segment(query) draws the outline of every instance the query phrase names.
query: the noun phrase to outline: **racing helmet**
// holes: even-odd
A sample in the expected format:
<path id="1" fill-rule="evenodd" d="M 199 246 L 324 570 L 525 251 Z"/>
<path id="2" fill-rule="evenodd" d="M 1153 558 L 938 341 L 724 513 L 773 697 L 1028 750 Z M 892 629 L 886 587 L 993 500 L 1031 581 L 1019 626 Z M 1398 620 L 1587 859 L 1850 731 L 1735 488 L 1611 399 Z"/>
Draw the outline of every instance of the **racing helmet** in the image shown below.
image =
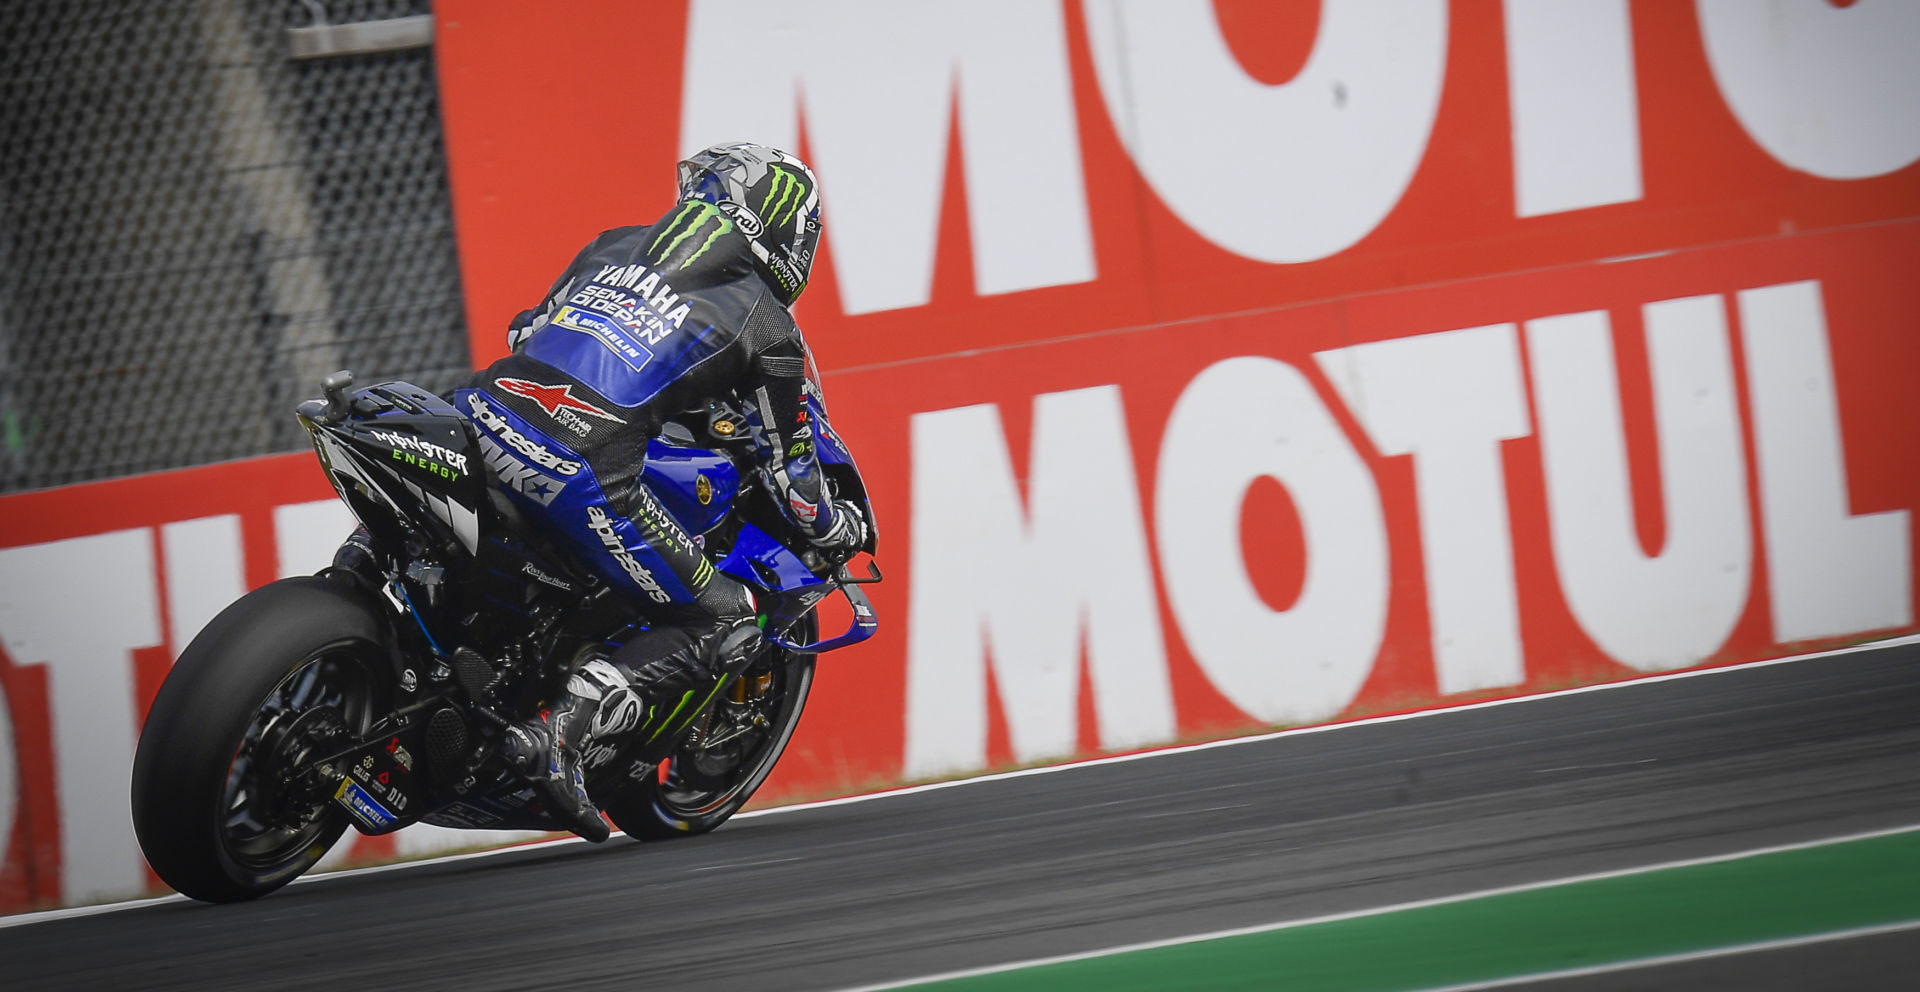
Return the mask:
<path id="1" fill-rule="evenodd" d="M 713 145 L 678 163 L 678 201 L 702 201 L 717 207 L 748 239 L 757 267 L 764 280 L 786 304 L 792 304 L 806 285 L 820 235 L 818 178 L 799 158 L 763 145 L 740 142 Z"/>

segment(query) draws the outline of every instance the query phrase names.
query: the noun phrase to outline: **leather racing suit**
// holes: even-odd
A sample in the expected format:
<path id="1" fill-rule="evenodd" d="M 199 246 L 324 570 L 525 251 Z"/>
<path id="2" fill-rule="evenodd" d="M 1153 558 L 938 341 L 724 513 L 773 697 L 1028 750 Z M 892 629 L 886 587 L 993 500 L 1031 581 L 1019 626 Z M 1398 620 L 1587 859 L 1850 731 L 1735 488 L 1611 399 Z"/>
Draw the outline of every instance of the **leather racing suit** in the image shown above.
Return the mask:
<path id="1" fill-rule="evenodd" d="M 529 768 L 540 764 L 533 752 L 552 749 L 557 770 L 562 745 L 585 750 L 585 767 L 612 756 L 618 736 L 698 712 L 685 709 L 735 656 L 759 642 L 754 599 L 747 587 L 713 568 L 699 540 L 678 523 L 641 477 L 649 442 L 674 415 L 696 410 L 702 424 L 713 400 L 746 406 L 753 453 L 775 504 L 797 532 L 844 557 L 872 544 L 861 506 L 838 500 L 815 452 L 815 431 L 805 399 L 814 391 L 808 348 L 789 311 L 752 266 L 745 238 L 708 203 L 682 202 L 655 224 L 614 228 L 592 239 L 554 283 L 543 304 L 514 318 L 507 337 L 513 352 L 480 372 L 454 395 L 454 407 L 476 423 L 488 476 L 538 529 L 649 614 L 686 632 L 665 659 L 615 656 L 587 664 L 549 715 L 545 742 L 521 734 L 520 749 Z M 577 830 L 595 840 L 606 835 L 595 814 Z"/>

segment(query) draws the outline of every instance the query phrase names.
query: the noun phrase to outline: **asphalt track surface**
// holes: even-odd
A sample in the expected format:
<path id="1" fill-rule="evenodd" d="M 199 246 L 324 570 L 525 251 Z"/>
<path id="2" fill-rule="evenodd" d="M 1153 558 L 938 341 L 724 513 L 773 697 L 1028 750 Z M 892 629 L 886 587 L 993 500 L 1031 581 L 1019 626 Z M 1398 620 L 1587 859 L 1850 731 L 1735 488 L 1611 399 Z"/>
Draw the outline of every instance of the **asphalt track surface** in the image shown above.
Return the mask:
<path id="1" fill-rule="evenodd" d="M 1358 725 L 744 819 L 703 838 L 657 844 L 559 845 L 498 856 L 300 883 L 255 904 L 215 907 L 178 902 L 0 929 L 6 989 L 494 989 L 555 988 L 832 989 L 920 976 L 1920 824 L 1920 645 L 1902 646 Z M 1920 972 L 1920 929 L 1536 984 L 1551 992 L 1676 988 L 1881 988 L 1890 976 Z"/>

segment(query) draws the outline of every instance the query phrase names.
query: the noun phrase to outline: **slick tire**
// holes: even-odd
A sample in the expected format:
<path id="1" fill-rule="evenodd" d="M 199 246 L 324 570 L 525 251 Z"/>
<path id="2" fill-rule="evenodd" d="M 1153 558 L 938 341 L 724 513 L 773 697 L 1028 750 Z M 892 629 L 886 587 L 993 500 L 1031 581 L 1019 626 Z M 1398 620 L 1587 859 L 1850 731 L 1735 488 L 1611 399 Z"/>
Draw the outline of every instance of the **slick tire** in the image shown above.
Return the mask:
<path id="1" fill-rule="evenodd" d="M 815 656 L 781 652 L 781 695 L 770 716 L 767 736 L 725 778 L 690 782 L 695 759 L 684 748 L 672 756 L 666 783 L 653 776 L 620 793 L 605 811 L 616 826 L 632 838 L 644 841 L 670 840 L 699 835 L 714 830 L 738 811 L 766 779 L 786 748 L 798 724 L 814 679 Z"/>
<path id="2" fill-rule="evenodd" d="M 300 769 L 276 764 L 258 739 L 272 738 L 273 714 L 282 714 L 279 726 L 291 726 L 284 714 L 332 709 L 349 730 L 362 731 L 383 708 L 390 680 L 390 634 L 367 593 L 332 579 L 301 577 L 281 580 L 251 592 L 217 615 L 183 652 L 157 694 L 141 734 L 133 765 L 131 801 L 135 831 L 147 861 L 164 882 L 194 899 L 222 904 L 257 898 L 279 888 L 314 866 L 347 827 L 345 812 L 330 802 L 305 806 L 318 813 L 306 822 L 258 828 L 234 824 L 269 804 L 261 795 Z M 320 701 L 304 709 L 284 703 L 315 692 Z M 269 781 L 258 790 L 243 783 Z"/>

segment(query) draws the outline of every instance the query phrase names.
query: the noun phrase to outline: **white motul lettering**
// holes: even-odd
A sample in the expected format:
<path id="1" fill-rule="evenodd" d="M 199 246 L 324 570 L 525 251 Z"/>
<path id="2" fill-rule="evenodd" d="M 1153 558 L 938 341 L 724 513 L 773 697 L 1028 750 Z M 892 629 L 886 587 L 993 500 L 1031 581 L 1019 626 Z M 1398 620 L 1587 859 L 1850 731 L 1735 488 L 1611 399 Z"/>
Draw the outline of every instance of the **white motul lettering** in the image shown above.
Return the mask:
<path id="1" fill-rule="evenodd" d="M 1803 0 L 1762 4 L 1746 0 L 1698 0 L 1695 9 L 1708 64 L 1725 103 L 1750 137 L 1782 165 L 1828 179 L 1860 179 L 1893 173 L 1920 159 L 1920 61 L 1914 54 L 1920 39 L 1920 4 L 1898 1 L 1849 4 Z"/>
<path id="2" fill-rule="evenodd" d="M 1211 3 L 1156 0 L 1087 0 L 1084 6 L 1091 53 L 1108 115 L 1137 168 L 1170 210 L 1210 241 L 1236 254 L 1266 262 L 1297 263 L 1336 255 L 1364 237 L 1394 210 L 1424 155 L 1439 105 L 1448 46 L 1445 0 L 1405 0 L 1395 3 L 1331 0 L 1323 4 L 1312 54 L 1293 80 L 1269 86 L 1247 75 L 1228 47 Z M 1219 175 L 1195 182 L 1195 157 L 1221 163 Z"/>
<path id="3" fill-rule="evenodd" d="M 171 655 L 176 658 L 213 616 L 246 593 L 239 515 L 228 514 L 168 523 L 160 527 L 163 574 L 165 584 Z M 335 547 L 347 532 L 344 528 L 332 535 Z"/>
<path id="4" fill-rule="evenodd" d="M 1588 635 L 1612 658 L 1640 670 L 1655 671 L 1696 664 L 1715 654 L 1731 632 L 1749 600 L 1752 556 L 1745 467 L 1729 339 L 1722 297 L 1715 295 L 1656 302 L 1644 308 L 1659 456 L 1665 539 L 1656 553 L 1645 551 L 1638 536 L 1608 316 L 1603 310 L 1529 320 L 1526 326 L 1556 572 L 1570 610 Z"/>
<path id="5" fill-rule="evenodd" d="M 1195 659 L 1217 689 L 1245 712 L 1268 723 L 1328 720 L 1350 705 L 1370 671 L 1384 637 L 1390 586 L 1389 548 L 1380 500 L 1372 474 L 1301 372 L 1287 364 L 1265 357 L 1240 357 L 1216 363 L 1189 382 L 1174 406 L 1160 451 L 1155 506 L 1157 541 L 1169 603 Z M 1249 579 L 1246 561 L 1271 552 L 1244 544 L 1239 524 L 1247 488 L 1262 475 L 1282 483 L 1297 509 L 1305 540 L 1305 580 L 1295 602 L 1282 611 L 1267 605 Z"/>
<path id="6" fill-rule="evenodd" d="M 803 112 L 811 158 L 823 176 L 831 176 L 832 253 L 843 310 L 852 314 L 923 305 L 929 302 L 953 113 L 957 112 L 976 290 L 989 295 L 1092 280 L 1096 272 L 1069 63 L 1065 14 L 1060 5 L 1013 0 L 973 0 L 964 4 L 861 4 L 819 0 L 695 0 L 689 8 L 680 139 L 683 153 L 747 133 L 777 147 L 798 148 Z"/>
<path id="7" fill-rule="evenodd" d="M 1738 302 L 1752 417 L 1774 634 L 1782 642 L 1904 626 L 1912 622 L 1909 514 L 1904 509 L 1852 515 L 1836 394 L 1819 283 L 1810 280 L 1741 291 Z M 1910 450 L 1882 451 L 1884 457 L 1908 458 Z"/>
<path id="8" fill-rule="evenodd" d="M 1560 0 L 1505 0 L 1504 6 L 1516 215 L 1526 217 L 1636 200 L 1642 197 L 1640 141 L 1630 19 L 1626 0 L 1594 0 L 1571 4 Z"/>
<path id="9" fill-rule="evenodd" d="M 1316 354 L 1315 359 L 1384 456 L 1412 455 L 1434 655 L 1440 692 L 1448 694 L 1524 682 L 1507 497 L 1500 442 L 1529 435 L 1530 425 L 1514 324 L 1501 324 L 1370 343 Z"/>
<path id="10" fill-rule="evenodd" d="M 275 574 L 279 577 L 313 574 L 330 563 L 342 540 L 358 523 L 346 506 L 336 498 L 275 506 L 273 513 L 276 561 Z"/>
<path id="11" fill-rule="evenodd" d="M 135 894 L 146 886 L 146 876 L 133 830 L 125 787 L 131 773 L 138 724 L 131 651 L 162 643 L 152 529 L 142 528 L 0 550 L 0 640 L 16 668 L 46 666 L 54 766 L 54 792 L 62 857 L 59 899 L 69 903 Z"/>
<path id="12" fill-rule="evenodd" d="M 1034 403 L 1030 466 L 1024 508 L 996 406 L 984 405 L 917 414 L 912 419 L 912 580 L 909 586 L 906 767 L 908 776 L 979 767 L 986 761 L 987 667 L 991 663 L 1014 752 L 1021 761 L 1069 753 L 1077 747 L 1077 695 L 1084 654 L 1102 746 L 1119 747 L 1169 739 L 1177 727 L 1130 445 L 1118 387 L 1103 386 L 1039 396 Z"/>

